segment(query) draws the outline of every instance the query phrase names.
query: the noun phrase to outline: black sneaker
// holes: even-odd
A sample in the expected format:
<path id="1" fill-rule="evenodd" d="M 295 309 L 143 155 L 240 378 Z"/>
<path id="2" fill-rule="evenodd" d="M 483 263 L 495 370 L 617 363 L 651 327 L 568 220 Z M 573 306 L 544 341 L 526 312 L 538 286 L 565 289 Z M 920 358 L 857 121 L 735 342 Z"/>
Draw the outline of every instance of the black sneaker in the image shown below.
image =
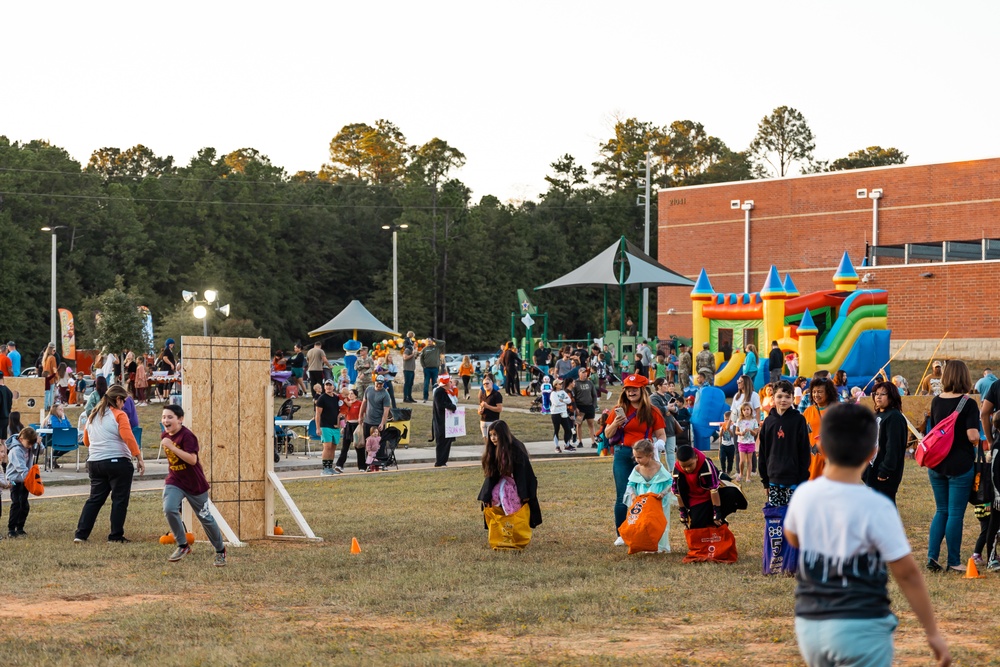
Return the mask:
<path id="1" fill-rule="evenodd" d="M 17 536 L 19 537 L 23 536 L 27 536 L 27 533 L 22 529 L 17 529 L 16 532 Z"/>
<path id="2" fill-rule="evenodd" d="M 16 532 L 12 531 L 9 531 L 7 535 L 8 539 L 16 539 L 18 536 Z"/>
<path id="3" fill-rule="evenodd" d="M 130 541 L 129 539 L 122 537 L 118 538 L 109 538 L 108 541 L 110 543 L 120 543 L 124 544 L 127 543 L 131 543 L 131 539 Z"/>
<path id="4" fill-rule="evenodd" d="M 576 451 L 576 447 L 575 447 L 571 444 L 569 444 L 564 447 L 565 451 L 570 452 Z"/>
<path id="5" fill-rule="evenodd" d="M 941 572 L 945 569 L 934 559 L 928 559 L 926 567 L 929 571 L 934 572 Z"/>

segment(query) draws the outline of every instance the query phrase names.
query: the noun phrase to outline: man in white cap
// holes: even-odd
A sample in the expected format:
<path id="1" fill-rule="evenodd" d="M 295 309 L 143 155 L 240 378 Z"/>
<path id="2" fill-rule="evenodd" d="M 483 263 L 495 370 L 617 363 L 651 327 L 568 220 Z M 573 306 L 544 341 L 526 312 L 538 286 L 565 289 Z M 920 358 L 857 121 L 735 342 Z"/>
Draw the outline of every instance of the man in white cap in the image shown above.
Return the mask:
<path id="1" fill-rule="evenodd" d="M 373 429 L 380 433 L 385 427 L 389 418 L 391 403 L 389 395 L 385 388 L 385 377 L 379 374 L 375 379 L 374 385 L 368 386 L 363 395 L 360 412 L 362 419 L 362 441 L 366 441 Z"/>
<path id="2" fill-rule="evenodd" d="M 932 374 L 924 378 L 918 388 L 917 395 L 927 395 L 938 396 L 943 390 L 942 380 L 943 372 L 943 363 L 939 360 L 934 360 L 932 367 Z"/>

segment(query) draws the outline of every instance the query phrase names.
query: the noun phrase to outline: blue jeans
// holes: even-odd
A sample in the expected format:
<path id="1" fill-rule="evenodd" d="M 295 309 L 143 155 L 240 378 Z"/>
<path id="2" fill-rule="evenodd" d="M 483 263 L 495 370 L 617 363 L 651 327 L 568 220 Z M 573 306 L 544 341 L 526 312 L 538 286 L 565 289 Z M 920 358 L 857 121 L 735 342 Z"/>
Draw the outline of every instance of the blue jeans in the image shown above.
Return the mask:
<path id="1" fill-rule="evenodd" d="M 614 510 L 616 529 L 625 521 L 628 509 L 623 500 L 628 484 L 628 479 L 636 464 L 631 447 L 619 446 L 614 447 L 613 468 L 613 473 L 616 491 Z"/>
<path id="2" fill-rule="evenodd" d="M 957 566 L 961 564 L 961 546 L 964 516 L 968 502 L 974 478 L 974 469 L 970 468 L 966 473 L 956 476 L 946 476 L 929 468 L 928 473 L 936 505 L 936 511 L 930 526 L 928 542 L 928 559 L 938 560 L 942 539 L 946 540 L 948 555 L 947 566 Z"/>
<path id="3" fill-rule="evenodd" d="M 413 401 L 412 392 L 415 376 L 415 371 L 408 371 L 404 370 L 403 373 L 404 378 L 403 397 L 404 402 L 408 402 Z"/>
<path id="4" fill-rule="evenodd" d="M 893 634 L 898 624 L 897 618 L 891 614 L 882 618 L 856 619 L 835 619 L 817 620 L 795 617 L 795 627 L 800 653 L 808 667 L 891 667 L 893 659 Z"/>
<path id="5" fill-rule="evenodd" d="M 430 390 L 436 385 L 439 371 L 437 367 L 431 368 L 423 368 L 424 377 L 423 392 L 423 400 L 427 402 Z"/>

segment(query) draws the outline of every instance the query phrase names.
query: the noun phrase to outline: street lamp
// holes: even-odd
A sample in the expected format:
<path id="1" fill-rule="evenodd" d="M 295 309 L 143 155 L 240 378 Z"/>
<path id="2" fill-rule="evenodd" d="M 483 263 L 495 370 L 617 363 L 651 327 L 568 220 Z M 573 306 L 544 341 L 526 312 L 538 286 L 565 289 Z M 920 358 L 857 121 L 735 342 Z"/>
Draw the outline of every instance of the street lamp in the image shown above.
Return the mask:
<path id="1" fill-rule="evenodd" d="M 749 276 L 750 254 L 750 212 L 754 209 L 755 205 L 753 200 L 730 200 L 730 209 L 741 209 L 745 212 L 744 239 L 744 293 L 749 294 L 750 286 Z"/>
<path id="2" fill-rule="evenodd" d="M 57 307 L 56 300 L 57 270 L 56 264 L 57 256 L 57 237 L 56 230 L 66 228 L 66 226 L 60 225 L 42 227 L 41 231 L 51 233 L 51 309 L 50 332 L 50 342 L 56 345 L 57 337 Z"/>
<path id="3" fill-rule="evenodd" d="M 186 290 L 182 291 L 182 297 L 186 303 L 193 303 L 194 307 L 192 311 L 193 316 L 203 322 L 203 335 L 208 337 L 208 327 L 207 323 L 210 309 L 206 307 L 215 304 L 214 310 L 220 313 L 224 316 L 228 317 L 230 313 L 230 305 L 221 306 L 217 305 L 218 295 L 218 290 L 208 289 L 203 292 L 204 300 L 198 300 L 198 293 Z"/>
<path id="4" fill-rule="evenodd" d="M 398 272 L 397 249 L 397 231 L 401 229 L 408 229 L 408 224 L 393 224 L 382 225 L 382 230 L 392 230 L 393 268 L 393 284 L 392 288 L 393 294 L 393 330 L 399 333 L 398 320 Z"/>

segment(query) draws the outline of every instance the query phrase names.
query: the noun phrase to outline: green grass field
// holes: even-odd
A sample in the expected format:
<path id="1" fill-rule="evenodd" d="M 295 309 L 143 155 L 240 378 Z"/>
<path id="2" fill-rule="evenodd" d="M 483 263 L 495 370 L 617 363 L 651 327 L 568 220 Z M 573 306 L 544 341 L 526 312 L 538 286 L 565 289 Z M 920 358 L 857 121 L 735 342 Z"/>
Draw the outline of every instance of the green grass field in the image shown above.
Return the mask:
<path id="1" fill-rule="evenodd" d="M 166 528 L 156 492 L 134 495 L 125 534 L 137 542 L 128 545 L 72 544 L 72 534 L 84 497 L 33 501 L 25 539 L 1 542 L 0 650 L 6 663 L 16 665 L 586 665 L 799 665 L 792 621 L 793 580 L 760 575 L 763 492 L 758 485 L 748 488 L 751 509 L 731 519 L 741 558 L 735 565 L 681 564 L 683 539 L 674 513 L 671 555 L 629 556 L 614 546 L 611 510 L 613 490 L 608 459 L 535 462 L 544 521 L 522 554 L 490 551 L 476 500 L 482 474 L 476 466 L 289 482 L 287 488 L 323 543 L 260 542 L 231 552 L 228 568 L 211 567 L 212 547 L 198 543 L 193 554 L 176 565 L 165 562 L 172 548 L 156 542 Z M 927 575 L 932 598 L 958 665 L 998 665 L 995 612 L 1000 575 L 967 581 L 956 575 Z M 904 480 L 900 509 L 918 560 L 922 563 L 933 505 L 925 472 L 910 465 Z M 895 586 L 890 590 L 901 621 L 897 637 L 898 664 L 930 664 L 922 632 Z M 970 511 L 967 515 L 964 556 L 968 555 L 979 528 Z M 358 537 L 363 553 L 349 554 L 351 537 Z M 94 533 L 99 536 L 109 520 L 106 507 Z M 294 526 L 285 515 L 280 523 L 291 532 Z"/>

